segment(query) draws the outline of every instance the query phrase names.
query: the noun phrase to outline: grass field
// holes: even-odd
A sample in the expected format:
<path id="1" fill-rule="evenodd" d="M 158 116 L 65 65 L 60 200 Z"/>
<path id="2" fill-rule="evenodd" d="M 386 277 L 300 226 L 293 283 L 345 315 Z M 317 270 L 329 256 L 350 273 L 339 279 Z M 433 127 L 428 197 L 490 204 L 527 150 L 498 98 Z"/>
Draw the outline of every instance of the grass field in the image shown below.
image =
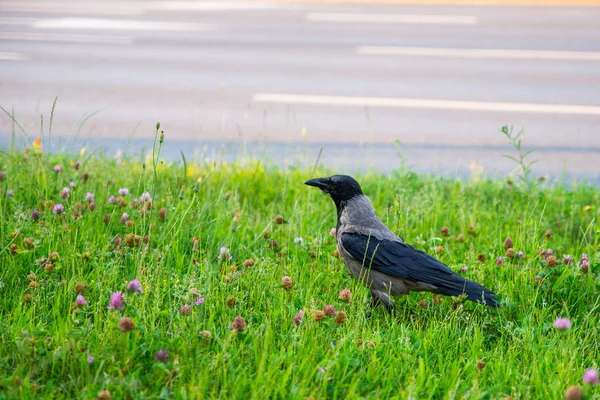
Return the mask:
<path id="1" fill-rule="evenodd" d="M 166 163 L 156 153 L 147 160 L 120 160 L 96 154 L 46 154 L 39 148 L 0 154 L 0 398 L 250 398 L 495 399 L 560 399 L 571 385 L 578 385 L 586 398 L 598 398 L 600 388 L 582 381 L 585 371 L 600 364 L 599 282 L 598 277 L 600 190 L 583 184 L 542 182 L 529 189 L 507 179 L 456 181 L 399 170 L 386 176 L 368 172 L 357 177 L 383 221 L 408 242 L 440 258 L 445 264 L 498 293 L 503 307 L 495 309 L 451 298 L 415 293 L 397 300 L 399 312 L 395 318 L 378 309 L 369 317 L 369 292 L 351 277 L 336 254 L 330 231 L 336 224 L 333 202 L 302 182 L 332 171 L 283 170 L 259 163 L 239 165 Z M 552 325 L 557 318 L 568 318 L 573 326 L 562 331 Z M 329 304 L 335 307 L 336 315 L 321 315 Z M 339 299 L 342 289 L 350 289 L 351 299 Z"/>

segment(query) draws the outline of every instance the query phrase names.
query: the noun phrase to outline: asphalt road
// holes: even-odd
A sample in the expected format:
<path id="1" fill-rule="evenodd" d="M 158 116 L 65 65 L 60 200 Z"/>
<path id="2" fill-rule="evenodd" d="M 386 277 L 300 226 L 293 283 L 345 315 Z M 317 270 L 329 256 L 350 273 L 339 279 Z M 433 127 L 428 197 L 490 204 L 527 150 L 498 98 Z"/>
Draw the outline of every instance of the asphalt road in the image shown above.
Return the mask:
<path id="1" fill-rule="evenodd" d="M 209 151 L 217 154 L 241 141 L 249 142 L 252 154 L 266 154 L 277 161 L 290 162 L 298 149 L 304 161 L 312 163 L 323 146 L 322 163 L 345 170 L 374 166 L 384 169 L 400 164 L 395 141 L 401 141 L 401 153 L 415 170 L 468 171 L 472 161 L 488 170 L 508 171 L 513 164 L 501 156 L 509 151 L 500 129 L 504 123 L 526 131 L 525 144 L 536 148 L 537 173 L 557 175 L 565 168 L 573 175 L 599 176 L 600 164 L 600 7 L 539 7 L 443 6 L 154 1 L 84 2 L 29 2 L 0 0 L 0 104 L 8 111 L 14 108 L 16 119 L 32 138 L 40 134 L 40 115 L 44 114 L 44 130 L 47 135 L 53 98 L 58 97 L 51 135 L 71 138 L 66 143 L 103 143 L 111 152 L 129 140 L 142 145 L 153 137 L 155 122 L 160 121 L 166 132 L 168 147 L 174 155 L 183 149 L 189 156 Z M 5 147 L 14 125 L 4 112 L 0 117 L 0 135 Z"/>

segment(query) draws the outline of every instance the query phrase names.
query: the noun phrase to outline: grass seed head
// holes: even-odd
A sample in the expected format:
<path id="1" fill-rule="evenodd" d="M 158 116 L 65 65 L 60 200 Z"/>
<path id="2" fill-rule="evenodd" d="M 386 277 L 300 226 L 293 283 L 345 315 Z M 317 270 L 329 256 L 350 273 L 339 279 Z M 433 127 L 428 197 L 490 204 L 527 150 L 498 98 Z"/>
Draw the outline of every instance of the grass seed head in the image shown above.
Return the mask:
<path id="1" fill-rule="evenodd" d="M 339 294 L 338 298 L 343 301 L 350 303 L 352 299 L 352 293 L 349 289 L 345 288 L 347 289 L 343 289 Z"/>
<path id="2" fill-rule="evenodd" d="M 226 302 L 227 307 L 232 308 L 236 305 L 237 301 L 235 297 L 229 297 Z"/>
<path id="3" fill-rule="evenodd" d="M 16 255 L 18 251 L 18 245 L 14 243 L 9 246 L 10 253 L 13 255 Z"/>
<path id="4" fill-rule="evenodd" d="M 240 316 L 236 316 L 233 323 L 232 324 L 232 329 L 237 332 L 244 331 L 246 328 L 246 323 L 244 318 Z"/>
<path id="5" fill-rule="evenodd" d="M 129 332 L 134 329 L 134 323 L 132 319 L 128 317 L 122 317 L 119 322 L 118 325 L 120 330 L 124 332 Z"/>
<path id="6" fill-rule="evenodd" d="M 167 213 L 167 209 L 163 207 L 158 211 L 158 215 L 161 220 L 164 221 L 166 219 Z"/>
<path id="7" fill-rule="evenodd" d="M 193 308 L 188 304 L 184 304 L 180 309 L 179 313 L 182 315 L 183 315 L 187 316 L 191 314 L 191 310 Z"/>
<path id="8" fill-rule="evenodd" d="M 335 307 L 332 305 L 326 305 L 323 310 L 325 315 L 332 317 L 336 315 L 337 312 L 336 311 Z"/>
<path id="9" fill-rule="evenodd" d="M 111 398 L 112 398 L 110 393 L 108 390 L 104 390 L 99 392 L 98 391 L 98 395 L 97 400 L 111 400 Z"/>
<path id="10" fill-rule="evenodd" d="M 325 314 L 322 310 L 315 310 L 313 313 L 313 317 L 315 321 L 320 321 L 324 318 Z"/>
<path id="11" fill-rule="evenodd" d="M 304 315 L 304 314 L 303 310 L 299 310 L 299 312 L 292 318 L 292 322 L 293 322 L 295 326 L 299 326 L 303 319 Z"/>
<path id="12" fill-rule="evenodd" d="M 565 393 L 565 399 L 568 400 L 582 400 L 583 398 L 583 394 L 579 386 L 574 385 L 574 386 L 569 387 Z"/>
<path id="13" fill-rule="evenodd" d="M 77 282 L 74 288 L 74 292 L 81 294 L 83 294 L 86 290 L 86 285 L 82 282 Z"/>
<path id="14" fill-rule="evenodd" d="M 289 290 L 292 288 L 293 284 L 292 280 L 289 276 L 285 276 L 281 278 L 281 283 L 284 289 Z"/>
<path id="15" fill-rule="evenodd" d="M 338 324 L 344 324 L 346 319 L 346 313 L 343 311 L 339 311 L 341 312 L 338 312 L 335 318 L 335 323 Z"/>
<path id="16" fill-rule="evenodd" d="M 211 340 L 212 336 L 211 332 L 207 330 L 203 330 L 200 334 L 201 337 L 207 341 Z"/>
<path id="17" fill-rule="evenodd" d="M 168 360 L 169 356 L 168 350 L 164 348 L 156 352 L 153 358 L 156 361 L 164 363 Z"/>

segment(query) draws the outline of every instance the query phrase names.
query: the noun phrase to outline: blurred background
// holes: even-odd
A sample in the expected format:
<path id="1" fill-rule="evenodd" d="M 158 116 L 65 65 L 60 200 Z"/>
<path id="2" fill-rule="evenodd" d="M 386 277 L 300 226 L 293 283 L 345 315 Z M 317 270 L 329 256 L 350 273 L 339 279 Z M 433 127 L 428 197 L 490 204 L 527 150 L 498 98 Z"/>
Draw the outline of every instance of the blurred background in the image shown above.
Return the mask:
<path id="1" fill-rule="evenodd" d="M 530 3 L 516 0 L 501 4 L 467 4 L 445 0 L 440 4 L 385 1 L 357 3 L 338 1 L 305 2 L 211 1 L 124 1 L 0 0 L 0 123 L 0 148 L 10 148 L 13 136 L 27 142 L 43 134 L 46 148 L 104 148 L 108 154 L 138 153 L 152 144 L 157 120 L 166 134 L 165 151 L 171 159 L 208 157 L 232 159 L 242 156 L 269 159 L 279 164 L 314 163 L 321 151 L 321 163 L 345 173 L 374 167 L 385 172 L 404 164 L 414 170 L 463 176 L 478 171 L 505 174 L 517 165 L 502 154 L 514 154 L 500 128 L 507 124 L 515 133 L 524 130 L 526 148 L 534 148 L 535 170 L 539 175 L 559 176 L 563 173 L 596 181 L 600 172 L 600 9 L 593 0 Z M 57 95 L 52 124 L 52 141 L 48 141 L 51 111 Z"/>

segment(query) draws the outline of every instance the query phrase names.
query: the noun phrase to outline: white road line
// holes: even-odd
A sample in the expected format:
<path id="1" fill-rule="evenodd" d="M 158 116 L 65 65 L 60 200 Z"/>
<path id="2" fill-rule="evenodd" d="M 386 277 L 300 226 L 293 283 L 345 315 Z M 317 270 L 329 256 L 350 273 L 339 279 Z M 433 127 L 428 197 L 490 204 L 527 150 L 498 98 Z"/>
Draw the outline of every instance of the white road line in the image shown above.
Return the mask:
<path id="1" fill-rule="evenodd" d="M 0 60 L 6 60 L 13 61 L 26 60 L 30 58 L 27 55 L 19 53 L 1 52 L 0 53 Z"/>
<path id="2" fill-rule="evenodd" d="M 205 31 L 214 28 L 208 24 L 153 21 L 134 20 L 112 19 L 80 18 L 63 18 L 61 19 L 47 19 L 34 22 L 31 26 L 34 28 L 47 29 L 91 29 L 100 30 L 104 29 L 111 30 L 144 30 L 167 31 Z"/>
<path id="3" fill-rule="evenodd" d="M 486 49 L 435 48 L 403 47 L 373 46 L 359 46 L 357 49 L 358 54 L 369 55 L 396 56 L 439 57 L 462 58 L 497 59 L 524 59 L 547 60 L 591 61 L 600 61 L 600 52 L 549 51 L 537 50 Z"/>
<path id="4" fill-rule="evenodd" d="M 241 2 L 225 1 L 168 1 L 164 2 L 148 3 L 148 9 L 176 11 L 242 11 L 275 9 L 277 5 L 273 3 L 258 3 L 245 1 Z"/>
<path id="5" fill-rule="evenodd" d="M 342 13 L 309 13 L 305 16 L 308 21 L 328 22 L 356 22 L 379 23 L 414 24 L 439 24 L 462 25 L 474 25 L 479 23 L 478 18 L 474 16 L 448 15 L 415 15 L 393 14 L 376 14 Z"/>
<path id="6" fill-rule="evenodd" d="M 92 43 L 105 44 L 133 44 L 133 38 L 120 36 L 105 36 L 74 34 L 50 33 L 18 32 L 6 31 L 4 32 L 0 32 L 0 40 L 29 41 L 56 42 Z"/>
<path id="7" fill-rule="evenodd" d="M 306 95 L 271 93 L 257 93 L 252 97 L 255 102 L 294 104 L 326 105 L 383 107 L 452 110 L 475 111 L 506 112 L 529 113 L 556 114 L 600 115 L 600 106 L 555 104 L 516 103 L 447 100 L 427 99 L 395 98 L 363 97 L 316 95 Z"/>
<path id="8" fill-rule="evenodd" d="M 138 4 L 134 3 L 109 1 L 109 2 L 95 2 L 80 1 L 58 2 L 31 2 L 22 0 L 9 2 L 4 1 L 0 2 L 0 12 L 44 13 L 49 14 L 86 14 L 109 15 L 142 15 L 145 10 Z"/>

